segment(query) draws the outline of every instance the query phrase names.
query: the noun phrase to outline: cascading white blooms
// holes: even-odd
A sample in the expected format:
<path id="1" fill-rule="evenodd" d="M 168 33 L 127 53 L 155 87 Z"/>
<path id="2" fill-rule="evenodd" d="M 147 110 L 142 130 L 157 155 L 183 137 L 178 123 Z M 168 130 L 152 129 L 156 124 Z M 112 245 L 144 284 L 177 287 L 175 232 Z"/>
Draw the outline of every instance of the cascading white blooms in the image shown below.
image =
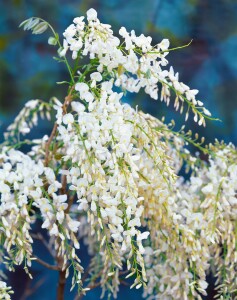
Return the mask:
<path id="1" fill-rule="evenodd" d="M 49 38 L 49 44 L 58 45 L 59 60 L 65 62 L 71 78 L 68 94 L 63 103 L 54 97 L 47 103 L 37 99 L 29 101 L 5 134 L 5 142 L 1 145 L 0 170 L 1 260 L 10 271 L 14 271 L 14 265 L 23 265 L 30 277 L 31 260 L 43 261 L 35 255 L 32 245 L 35 238 L 45 242 L 40 234 L 34 232 L 34 223 L 39 222 L 48 235 L 48 247 L 55 260 L 55 265 L 43 264 L 60 273 L 60 280 L 67 278 L 72 270 L 72 289 L 76 284 L 80 295 L 100 284 L 103 292 L 117 296 L 121 279 L 124 273 L 134 281 L 130 287 L 144 288 L 144 296 L 148 299 L 201 299 L 201 294 L 206 295 L 207 284 L 206 277 L 211 268 L 217 278 L 218 299 L 235 299 L 237 284 L 235 274 L 237 266 L 236 229 L 237 152 L 233 145 L 217 144 L 205 147 L 182 130 L 175 133 L 172 123 L 167 125 L 162 121 L 122 103 L 121 99 L 126 91 L 138 93 L 142 89 L 153 98 L 170 103 L 172 94 L 175 95 L 174 107 L 181 112 L 187 107 L 186 120 L 191 110 L 198 125 L 205 125 L 205 119 L 211 119 L 210 113 L 196 97 L 197 92 L 181 82 L 172 67 L 164 69 L 168 65 L 169 41 L 165 39 L 155 46 L 151 46 L 152 37 L 137 36 L 133 30 L 130 34 L 123 26 L 119 31 L 122 41 L 114 35 L 109 25 L 99 23 L 95 9 L 87 11 L 87 24 L 82 16 L 74 19 L 72 24 L 64 31 L 63 47 L 57 35 L 48 23 L 38 18 L 32 18 L 22 23 L 25 30 L 31 30 L 36 34 L 41 34 L 50 26 L 55 36 Z M 53 113 L 56 119 L 51 135 L 35 140 L 19 140 L 23 135 L 28 134 L 33 125 L 37 125 L 38 114 L 49 119 Z M 83 239 L 92 258 L 87 272 L 89 284 L 85 287 L 84 269 L 80 260 L 79 237 Z M 209 156 L 209 163 L 202 162 L 199 157 L 193 157 L 185 146 L 189 141 Z M 191 168 L 191 178 L 187 182 L 178 176 L 183 164 Z M 0 294 L 7 299 L 7 286 L 1 281 Z M 30 152 L 24 154 L 20 148 L 25 144 L 32 145 Z M 89 61 L 79 68 L 79 61 L 89 57 Z M 72 56 L 72 68 L 66 56 L 69 51 Z M 59 284 L 58 299 L 63 299 Z"/>
<path id="2" fill-rule="evenodd" d="M 7 287 L 6 283 L 4 281 L 0 281 L 0 294 L 2 299 L 6 300 L 10 300 L 11 298 L 11 296 L 10 295 L 14 292 L 11 289 L 11 287 Z"/>

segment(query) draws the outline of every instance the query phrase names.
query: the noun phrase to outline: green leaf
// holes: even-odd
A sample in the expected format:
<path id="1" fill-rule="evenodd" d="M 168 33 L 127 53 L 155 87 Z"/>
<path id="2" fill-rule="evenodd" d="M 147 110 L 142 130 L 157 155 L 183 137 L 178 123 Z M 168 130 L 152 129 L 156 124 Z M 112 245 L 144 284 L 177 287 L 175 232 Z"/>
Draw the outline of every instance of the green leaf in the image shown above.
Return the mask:
<path id="1" fill-rule="evenodd" d="M 69 84 L 71 83 L 66 81 L 62 81 L 60 82 L 55 82 L 59 85 L 64 84 Z"/>
<path id="2" fill-rule="evenodd" d="M 31 18 L 28 24 L 27 26 L 26 24 L 27 30 L 33 29 L 37 24 L 38 24 L 40 20 L 37 18 Z"/>
<path id="3" fill-rule="evenodd" d="M 39 19 L 37 18 L 30 18 L 22 22 L 19 26 L 20 27 L 24 26 L 23 29 L 25 30 L 29 30 L 31 29 L 39 23 Z"/>
<path id="4" fill-rule="evenodd" d="M 54 55 L 53 59 L 59 62 L 64 62 L 64 60 L 58 57 L 55 57 Z"/>
<path id="5" fill-rule="evenodd" d="M 20 23 L 19 27 L 21 27 L 25 25 L 29 22 L 30 19 L 26 19 L 28 20 L 24 20 L 24 21 Z"/>
<path id="6" fill-rule="evenodd" d="M 48 28 L 48 24 L 46 22 L 42 22 L 40 23 L 33 28 L 33 32 L 31 33 L 36 34 L 41 34 L 45 32 Z"/>

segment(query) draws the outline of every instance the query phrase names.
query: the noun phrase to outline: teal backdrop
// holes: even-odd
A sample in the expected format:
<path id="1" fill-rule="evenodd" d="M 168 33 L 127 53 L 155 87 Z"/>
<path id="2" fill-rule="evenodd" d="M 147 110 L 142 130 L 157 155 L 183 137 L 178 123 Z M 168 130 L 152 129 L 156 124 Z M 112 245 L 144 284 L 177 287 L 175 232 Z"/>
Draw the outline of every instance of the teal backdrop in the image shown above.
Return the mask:
<path id="1" fill-rule="evenodd" d="M 53 96 L 63 99 L 67 90 L 62 86 L 58 86 L 55 82 L 67 79 L 68 75 L 63 65 L 58 63 L 52 59 L 55 49 L 47 44 L 47 35 L 34 36 L 27 32 L 23 31 L 17 27 L 24 19 L 34 16 L 38 16 L 47 20 L 53 25 L 57 32 L 61 33 L 72 21 L 74 17 L 84 15 L 87 10 L 92 7 L 96 9 L 102 22 L 112 24 L 115 34 L 122 25 L 130 30 L 135 29 L 137 33 L 151 35 L 155 44 L 163 38 L 169 38 L 173 47 L 181 46 L 193 40 L 189 47 L 170 53 L 170 62 L 180 74 L 180 79 L 192 87 L 200 90 L 200 98 L 211 111 L 215 117 L 220 118 L 223 122 L 208 122 L 206 128 L 197 128 L 191 119 L 187 125 L 205 137 L 208 142 L 212 142 L 216 138 L 237 144 L 237 1 L 231 0 L 85 0 L 0 0 L 0 141 L 5 128 L 14 118 L 26 100 L 40 98 L 46 100 Z M 36 263 L 33 267 L 34 285 L 20 269 L 10 275 L 9 279 L 15 290 L 14 300 L 48 300 L 55 299 L 55 287 L 58 275 L 54 272 L 46 272 Z M 146 95 L 142 93 L 138 95 L 128 94 L 124 100 L 158 117 L 166 115 L 168 120 L 175 119 L 178 125 L 182 124 L 183 120 L 181 116 L 176 114 L 171 105 L 168 109 L 160 102 L 149 99 Z M 142 299 L 139 291 L 130 291 L 128 287 L 122 287 L 119 299 Z M 33 132 L 34 137 L 39 137 L 49 132 L 48 124 L 41 123 L 40 127 Z M 35 248 L 40 255 L 50 262 L 50 258 L 40 244 L 36 243 Z M 96 290 L 88 294 L 85 299 L 99 299 L 100 290 Z M 81 247 L 80 254 L 85 265 L 88 261 L 85 247 Z M 67 300 L 74 299 L 67 289 Z M 210 293 L 208 300 L 213 299 Z M 28 296 L 25 291 L 32 293 Z"/>

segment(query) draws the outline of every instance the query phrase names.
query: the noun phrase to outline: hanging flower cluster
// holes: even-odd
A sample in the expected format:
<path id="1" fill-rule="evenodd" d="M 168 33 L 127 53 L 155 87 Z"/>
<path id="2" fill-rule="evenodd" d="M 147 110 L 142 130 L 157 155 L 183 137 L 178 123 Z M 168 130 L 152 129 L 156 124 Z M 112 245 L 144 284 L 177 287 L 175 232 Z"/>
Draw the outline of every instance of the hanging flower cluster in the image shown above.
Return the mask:
<path id="1" fill-rule="evenodd" d="M 11 289 L 11 287 L 7 287 L 6 283 L 4 281 L 0 281 L 0 294 L 2 299 L 10 300 L 11 298 L 11 296 L 10 295 L 14 292 Z"/>
<path id="2" fill-rule="evenodd" d="M 236 242 L 236 207 L 237 203 L 236 192 L 237 188 L 236 173 L 237 163 L 236 165 L 237 151 L 233 145 L 218 144 L 212 145 L 208 164 L 200 168 L 195 167 L 189 181 L 179 179 L 176 184 L 177 192 L 170 200 L 173 204 L 173 211 L 167 223 L 167 219 L 162 227 L 162 222 L 152 223 L 151 234 L 153 229 L 156 236 L 145 251 L 145 262 L 147 268 L 148 288 L 144 294 L 150 299 L 164 299 L 202 299 L 198 293 L 205 295 L 207 287 L 206 276 L 211 270 L 216 278 L 216 287 L 218 291 L 218 299 L 235 299 L 236 293 L 236 257 L 237 253 Z"/>
<path id="3" fill-rule="evenodd" d="M 172 67 L 165 69 L 168 63 L 169 41 L 165 39 L 155 46 L 151 45 L 152 39 L 143 35 L 137 36 L 134 31 L 129 33 L 123 26 L 119 32 L 122 41 L 114 36 L 110 26 L 100 22 L 94 9 L 87 11 L 87 22 L 81 17 L 75 18 L 72 24 L 65 30 L 63 44 L 51 26 L 42 19 L 32 18 L 23 22 L 24 29 L 39 35 L 50 27 L 54 36 L 49 38 L 49 44 L 58 46 L 59 61 L 66 63 L 70 77 L 68 93 L 63 102 L 53 97 L 49 102 L 30 100 L 6 132 L 0 155 L 0 214 L 1 260 L 9 271 L 14 271 L 14 266 L 23 264 L 28 276 L 33 260 L 59 272 L 58 299 L 63 299 L 65 279 L 72 273 L 72 288 L 77 285 L 80 297 L 94 287 L 101 286 L 103 296 L 106 292 L 116 298 L 124 274 L 134 280 L 130 287 L 143 288 L 146 299 L 201 299 L 201 295 L 206 295 L 207 284 L 206 276 L 211 269 L 217 281 L 219 299 L 232 299 L 236 294 L 237 284 L 235 274 L 237 266 L 236 229 L 237 151 L 233 145 L 216 144 L 206 147 L 182 127 L 181 131 L 175 132 L 173 121 L 169 125 L 122 102 L 125 91 L 138 93 L 142 88 L 152 98 L 169 103 L 174 95 L 174 107 L 181 112 L 186 108 L 186 120 L 190 111 L 199 125 L 205 125 L 205 119 L 212 119 L 210 113 L 196 97 L 198 92 L 181 82 Z M 30 141 L 22 138 L 38 120 L 39 114 L 50 119 L 54 115 L 55 121 L 51 134 L 40 139 Z M 51 265 L 36 256 L 32 246 L 36 238 L 42 241 L 54 258 L 55 265 Z M 87 247 L 92 260 L 86 271 L 80 260 L 80 238 Z M 186 146 L 190 143 L 209 156 L 209 163 L 202 162 L 199 156 L 192 156 Z M 186 181 L 178 175 L 183 166 L 192 171 L 190 180 Z M 7 285 L 0 281 L 0 294 L 3 299 L 9 299 Z M 37 222 L 47 234 L 47 239 L 34 229 Z M 24 144 L 31 145 L 30 151 L 22 153 Z"/>
<path id="4" fill-rule="evenodd" d="M 67 28 L 64 33 L 64 40 L 62 49 L 59 50 L 59 55 L 64 57 L 68 51 L 72 51 L 72 58 L 76 59 L 80 56 L 89 56 L 91 60 L 96 60 L 97 64 L 96 72 L 91 77 L 91 87 L 95 87 L 97 81 L 99 83 L 107 72 L 114 80 L 115 86 L 122 87 L 123 90 L 138 93 L 142 87 L 151 98 L 158 100 L 159 85 L 160 83 L 160 100 L 165 102 L 169 105 L 172 90 L 176 96 L 174 106 L 177 110 L 183 111 L 185 102 L 187 105 L 186 120 L 188 116 L 190 108 L 194 114 L 194 120 L 201 125 L 205 125 L 205 118 L 210 117 L 210 113 L 196 97 L 198 90 L 192 90 L 186 85 L 179 81 L 179 74 L 174 72 L 172 67 L 167 70 L 162 68 L 167 66 L 168 62 L 166 58 L 169 52 L 169 40 L 165 39 L 155 46 L 151 46 L 152 38 L 149 36 L 147 37 L 143 35 L 137 36 L 133 30 L 130 34 L 123 26 L 118 33 L 122 37 L 122 41 L 117 37 L 114 36 L 110 25 L 102 24 L 97 17 L 97 12 L 92 9 L 87 12 L 87 25 L 84 21 L 84 17 L 75 18 L 72 25 Z M 90 98 L 89 94 L 85 94 Z"/>

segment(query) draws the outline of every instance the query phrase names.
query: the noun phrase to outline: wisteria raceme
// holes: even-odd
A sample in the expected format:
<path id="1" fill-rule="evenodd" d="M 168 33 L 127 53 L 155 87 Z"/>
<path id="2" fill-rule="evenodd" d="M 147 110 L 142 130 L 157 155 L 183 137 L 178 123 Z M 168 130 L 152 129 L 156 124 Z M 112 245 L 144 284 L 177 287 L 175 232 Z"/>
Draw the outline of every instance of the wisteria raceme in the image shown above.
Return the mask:
<path id="1" fill-rule="evenodd" d="M 143 293 L 150 299 L 172 299 L 202 299 L 196 292 L 206 295 L 205 291 L 208 285 L 206 281 L 206 274 L 208 274 L 214 259 L 214 274 L 217 278 L 216 285 L 218 299 L 236 299 L 236 222 L 236 158 L 237 152 L 233 145 L 217 144 L 211 147 L 215 154 L 210 156 L 209 163 L 203 168 L 196 169 L 189 181 L 178 183 L 178 193 L 171 199 L 173 206 L 173 222 L 170 216 L 170 223 L 166 222 L 166 226 L 162 227 L 162 221 L 157 222 L 160 230 L 155 229 L 153 234 L 157 234 L 160 238 L 153 238 L 153 241 L 157 242 L 159 246 L 146 247 L 145 258 L 145 264 L 147 268 L 148 284 L 148 289 Z M 155 222 L 151 225 L 151 230 L 155 228 Z M 155 293 L 154 290 L 159 291 Z"/>
<path id="2" fill-rule="evenodd" d="M 188 225 L 199 231 L 198 235 L 202 248 L 208 245 L 211 258 L 214 258 L 213 263 L 214 273 L 216 277 L 216 287 L 218 291 L 219 299 L 236 299 L 236 291 L 237 283 L 235 274 L 237 265 L 236 228 L 236 220 L 237 200 L 236 196 L 237 186 L 236 174 L 237 170 L 236 158 L 237 152 L 235 147 L 231 144 L 227 145 L 223 144 L 218 144 L 213 147 L 215 155 L 209 158 L 209 166 L 200 170 L 191 177 L 191 184 L 189 183 L 185 189 L 184 200 L 184 210 L 180 212 L 186 217 Z M 190 201 L 190 195 L 192 195 L 192 201 Z"/>
<path id="3" fill-rule="evenodd" d="M 24 29 L 39 35 L 50 28 L 53 34 L 48 41 L 50 45 L 58 46 L 59 61 L 64 62 L 69 72 L 70 80 L 67 93 L 63 102 L 53 97 L 48 103 L 41 100 L 29 101 L 6 132 L 4 141 L 0 146 L 0 213 L 1 261 L 10 272 L 17 265 L 22 265 L 31 278 L 32 260 L 51 270 L 60 272 L 57 290 L 57 300 L 64 299 L 65 282 L 71 273 L 71 290 L 77 285 L 76 299 L 81 299 L 86 292 L 100 285 L 103 295 L 117 297 L 120 285 L 128 278 L 132 279 L 131 287 L 142 288 L 145 299 L 184 300 L 202 299 L 202 295 L 207 295 L 207 276 L 211 271 L 217 279 L 216 287 L 219 299 L 237 299 L 236 269 L 237 265 L 236 230 L 237 152 L 235 146 L 217 143 L 207 146 L 183 126 L 180 131 L 175 131 L 173 121 L 168 124 L 123 102 L 125 92 L 139 92 L 142 88 L 151 98 L 170 103 L 174 94 L 174 107 L 181 112 L 186 108 L 186 120 L 191 110 L 198 125 L 205 125 L 205 119 L 212 119 L 210 113 L 196 97 L 198 92 L 179 81 L 179 77 L 172 67 L 166 68 L 168 64 L 167 56 L 170 50 L 169 40 L 165 39 L 155 46 L 151 44 L 153 38 L 129 32 L 123 27 L 119 31 L 120 39 L 114 35 L 110 25 L 100 23 L 94 8 L 87 11 L 87 21 L 78 16 L 64 32 L 62 44 L 50 24 L 40 18 L 32 18 L 23 22 Z M 25 139 L 31 128 L 37 125 L 38 115 L 55 120 L 51 133 L 36 140 Z M 55 261 L 52 265 L 42 260 L 33 246 L 35 240 L 42 242 Z M 11 290 L 4 281 L 0 281 L 0 299 L 10 299 Z M 87 267 L 80 259 L 80 247 L 82 243 L 87 246 L 90 262 Z M 208 162 L 202 161 L 199 154 L 192 155 L 188 149 L 189 143 L 208 156 Z M 190 174 L 190 178 L 185 180 L 180 174 L 184 167 Z M 29 150 L 22 148 L 26 144 Z"/>
<path id="4" fill-rule="evenodd" d="M 92 9 L 87 12 L 88 25 L 84 21 L 84 17 L 75 18 L 70 26 L 64 31 L 64 38 L 63 47 L 59 52 L 59 56 L 65 56 L 68 51 L 72 51 L 72 58 L 75 59 L 80 55 L 89 57 L 97 61 L 97 68 L 98 74 L 106 72 L 113 78 L 116 86 L 120 86 L 126 91 L 138 93 L 142 87 L 153 99 L 158 99 L 159 84 L 161 88 L 160 97 L 161 101 L 165 101 L 169 106 L 172 91 L 176 96 L 174 105 L 177 110 L 183 111 L 185 102 L 187 106 L 186 120 L 190 109 L 194 114 L 194 120 L 201 125 L 205 125 L 205 118 L 209 118 L 211 114 L 196 97 L 198 90 L 192 90 L 186 85 L 179 81 L 179 76 L 171 66 L 168 70 L 162 68 L 167 66 L 168 62 L 166 57 L 169 52 L 169 40 L 165 39 L 155 46 L 151 46 L 152 38 L 143 35 L 137 36 L 133 30 L 130 34 L 123 26 L 118 33 L 122 37 L 122 41 L 117 37 L 114 36 L 110 25 L 102 24 L 97 17 L 97 12 Z M 92 84 L 102 79 L 100 74 L 97 78 L 92 80 Z"/>
<path id="5" fill-rule="evenodd" d="M 37 99 L 38 100 L 31 100 L 26 103 L 25 106 L 17 116 L 13 123 L 7 128 L 7 131 L 4 136 L 6 140 L 14 137 L 20 134 L 24 135 L 29 133 L 32 127 L 37 125 L 38 119 L 38 112 L 43 119 L 45 115 L 49 120 L 50 118 L 50 103 L 47 103 Z"/>
<path id="6" fill-rule="evenodd" d="M 0 294 L 2 299 L 9 300 L 11 299 L 11 294 L 13 293 L 10 286 L 9 288 L 4 281 L 0 281 Z"/>

